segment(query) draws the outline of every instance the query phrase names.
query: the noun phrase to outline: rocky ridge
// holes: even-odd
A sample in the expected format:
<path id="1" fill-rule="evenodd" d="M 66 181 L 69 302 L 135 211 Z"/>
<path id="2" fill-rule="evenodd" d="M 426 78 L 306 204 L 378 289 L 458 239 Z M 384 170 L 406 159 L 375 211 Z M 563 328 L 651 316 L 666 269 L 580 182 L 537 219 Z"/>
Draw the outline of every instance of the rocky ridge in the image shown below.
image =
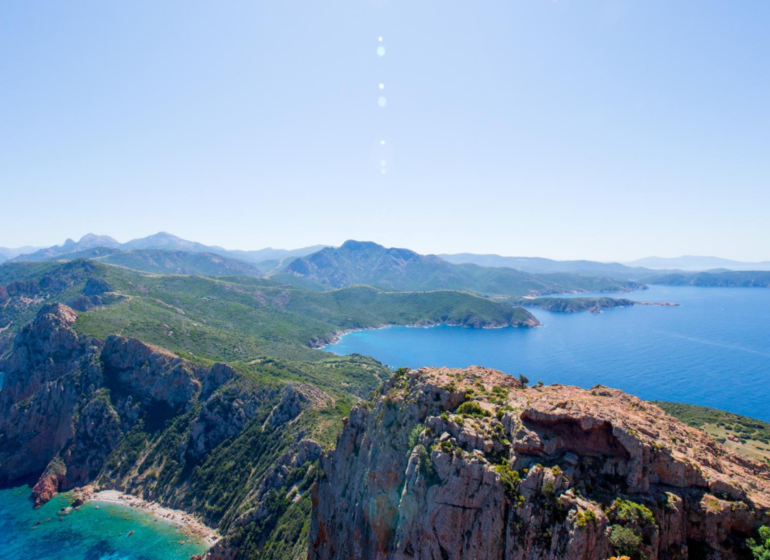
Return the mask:
<path id="1" fill-rule="evenodd" d="M 233 367 L 224 364 L 204 365 L 185 360 L 168 351 L 132 338 L 114 335 L 103 341 L 79 335 L 74 328 L 78 313 L 63 304 L 44 304 L 34 321 L 22 328 L 7 359 L 0 366 L 5 375 L 0 398 L 0 485 L 31 480 L 34 505 L 41 505 L 59 492 L 92 484 L 98 489 L 115 489 L 198 515 L 207 525 L 219 527 L 223 538 L 212 553 L 228 558 L 249 544 L 248 539 L 256 533 L 266 542 L 289 503 L 276 505 L 276 497 L 291 494 L 292 499 L 309 495 L 321 447 L 307 437 L 301 419 L 309 411 L 334 405 L 334 399 L 315 386 L 300 382 L 280 385 L 262 385 L 244 379 Z"/>
<path id="2" fill-rule="evenodd" d="M 475 367 L 464 370 L 441 369 L 401 370 L 386 384 L 373 404 L 352 410 L 334 451 L 321 459 L 322 477 L 314 494 L 309 558 L 426 559 L 478 558 L 533 559 L 600 559 L 623 554 L 633 559 L 664 560 L 745 558 L 745 541 L 759 525 L 770 521 L 770 468 L 732 454 L 705 434 L 679 422 L 654 405 L 601 385 L 589 390 L 556 385 L 532 388 L 501 372 Z"/>

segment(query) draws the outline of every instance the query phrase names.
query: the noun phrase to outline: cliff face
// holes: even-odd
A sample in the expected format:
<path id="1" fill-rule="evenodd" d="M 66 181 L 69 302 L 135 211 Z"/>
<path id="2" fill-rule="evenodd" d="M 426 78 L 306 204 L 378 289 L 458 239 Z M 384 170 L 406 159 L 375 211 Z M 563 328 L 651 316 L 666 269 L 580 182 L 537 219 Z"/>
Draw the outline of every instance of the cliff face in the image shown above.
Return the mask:
<path id="1" fill-rule="evenodd" d="M 51 499 L 57 492 L 92 483 L 105 488 L 115 488 L 200 515 L 208 524 L 219 527 L 224 538 L 213 553 L 224 558 L 250 554 L 256 541 L 263 544 L 271 540 L 273 531 L 284 531 L 284 536 L 306 547 L 306 531 L 280 520 L 284 514 L 306 520 L 309 515 L 309 496 L 321 447 L 307 438 L 306 417 L 316 409 L 335 405 L 333 399 L 317 387 L 303 383 L 263 385 L 224 364 L 201 365 L 183 359 L 167 351 L 131 338 L 112 335 L 103 342 L 78 335 L 73 327 L 78 314 L 62 304 L 44 305 L 35 320 L 20 331 L 8 358 L 0 367 L 6 373 L 0 397 L 0 484 L 32 479 L 35 484 L 31 495 L 37 506 Z"/>
<path id="2" fill-rule="evenodd" d="M 401 372 L 392 378 L 371 407 L 353 409 L 333 452 L 321 458 L 323 476 L 314 492 L 309 558 L 426 559 L 478 558 L 493 559 L 599 559 L 622 553 L 634 559 L 729 559 L 746 557 L 745 539 L 761 524 L 770 521 L 770 469 L 732 454 L 703 433 L 682 424 L 657 407 L 603 386 L 588 390 L 562 386 L 527 388 L 503 373 L 478 367 L 464 370 L 435 369 Z"/>
<path id="3" fill-rule="evenodd" d="M 6 374 L 0 400 L 0 480 L 4 483 L 43 473 L 33 491 L 33 496 L 38 504 L 45 502 L 57 491 L 92 481 L 102 468 L 107 458 L 140 418 L 158 427 L 176 414 L 188 410 L 197 403 L 203 383 L 213 374 L 219 386 L 234 375 L 221 375 L 222 365 L 206 368 L 189 363 L 163 350 L 130 338 L 111 336 L 103 346 L 98 340 L 80 338 L 73 329 L 77 313 L 60 303 L 43 307 L 34 321 L 22 329 L 5 364 Z"/>

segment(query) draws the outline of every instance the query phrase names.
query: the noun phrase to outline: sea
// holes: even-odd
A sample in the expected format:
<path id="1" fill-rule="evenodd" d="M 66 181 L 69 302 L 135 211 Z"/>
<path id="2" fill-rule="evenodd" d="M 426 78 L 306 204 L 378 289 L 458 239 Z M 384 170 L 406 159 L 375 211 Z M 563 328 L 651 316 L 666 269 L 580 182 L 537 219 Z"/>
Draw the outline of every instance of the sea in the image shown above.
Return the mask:
<path id="1" fill-rule="evenodd" d="M 64 517 L 56 514 L 71 503 L 72 497 L 65 494 L 56 497 L 47 504 L 36 510 L 31 506 L 29 485 L 0 490 L 0 560 L 34 559 L 39 560 L 189 560 L 192 555 L 205 553 L 206 546 L 203 540 L 183 534 L 176 526 L 156 517 L 129 507 L 113 504 L 88 502 Z"/>
<path id="2" fill-rule="evenodd" d="M 371 356 L 392 367 L 448 366 L 459 367 L 478 365 L 494 368 L 516 376 L 523 374 L 532 382 L 557 383 L 588 388 L 598 384 L 620 389 L 646 400 L 661 400 L 713 407 L 770 422 L 770 288 L 717 288 L 652 286 L 648 289 L 625 294 L 579 294 L 575 296 L 606 295 L 641 301 L 678 303 L 679 307 L 638 306 L 609 309 L 600 314 L 585 312 L 568 314 L 529 309 L 544 326 L 536 328 L 477 329 L 447 326 L 423 328 L 397 327 L 351 332 L 324 349 L 341 355 L 356 353 Z"/>
<path id="3" fill-rule="evenodd" d="M 770 289 L 710 288 L 654 286 L 647 290 L 621 295 L 631 300 L 679 303 L 679 307 L 639 306 L 611 309 L 597 315 L 586 312 L 570 314 L 531 310 L 544 326 L 536 328 L 475 329 L 445 326 L 425 328 L 395 327 L 349 333 L 325 350 L 340 354 L 368 354 L 393 367 L 450 366 L 482 365 L 529 378 L 533 382 L 558 383 L 589 387 L 598 384 L 619 388 L 644 399 L 673 401 L 712 407 L 770 421 Z M 27 486 L 0 490 L 0 560 L 30 558 L 41 560 L 186 560 L 205 551 L 205 544 L 181 533 L 178 528 L 148 514 L 118 505 L 88 503 L 60 520 L 57 512 L 68 503 L 68 496 L 59 496 L 38 510 L 32 509 Z"/>

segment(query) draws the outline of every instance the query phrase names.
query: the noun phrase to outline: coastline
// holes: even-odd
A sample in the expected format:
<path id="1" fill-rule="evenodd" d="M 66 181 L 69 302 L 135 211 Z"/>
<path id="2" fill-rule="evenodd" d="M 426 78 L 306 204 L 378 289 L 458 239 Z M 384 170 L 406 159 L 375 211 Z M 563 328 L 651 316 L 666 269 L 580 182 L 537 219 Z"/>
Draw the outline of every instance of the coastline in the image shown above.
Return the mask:
<path id="1" fill-rule="evenodd" d="M 73 495 L 84 503 L 89 502 L 118 505 L 137 509 L 143 512 L 180 528 L 184 532 L 192 537 L 203 539 L 209 549 L 220 540 L 221 536 L 216 529 L 209 527 L 192 515 L 184 511 L 165 507 L 154 502 L 145 500 L 139 497 L 116 490 L 96 490 L 91 487 L 85 487 L 73 492 Z"/>
<path id="2" fill-rule="evenodd" d="M 335 332 L 331 336 L 321 339 L 311 341 L 308 345 L 312 349 L 324 350 L 327 346 L 331 346 L 339 343 L 342 338 L 349 334 L 371 330 L 379 330 L 394 327 L 417 328 L 430 328 L 440 326 L 446 326 L 470 328 L 478 328 L 488 330 L 508 328 L 536 328 L 544 326 L 540 323 L 533 325 L 522 323 L 517 325 L 511 324 L 504 325 L 476 326 L 458 323 L 438 322 L 423 322 L 412 324 L 402 324 L 396 323 L 376 325 L 376 326 L 345 329 Z"/>

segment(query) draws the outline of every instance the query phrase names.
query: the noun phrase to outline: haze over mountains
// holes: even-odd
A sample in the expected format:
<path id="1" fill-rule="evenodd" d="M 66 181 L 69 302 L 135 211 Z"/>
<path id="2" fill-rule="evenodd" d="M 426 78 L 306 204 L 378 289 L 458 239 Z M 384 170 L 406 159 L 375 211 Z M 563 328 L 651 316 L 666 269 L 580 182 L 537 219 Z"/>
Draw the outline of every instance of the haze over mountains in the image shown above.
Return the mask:
<path id="1" fill-rule="evenodd" d="M 473 264 L 486 267 L 503 267 L 512 268 L 532 273 L 568 272 L 577 274 L 600 275 L 620 275 L 627 278 L 640 277 L 649 274 L 650 270 L 628 266 L 618 263 L 607 263 L 585 260 L 578 260 L 560 261 L 538 257 L 508 257 L 491 254 L 482 254 L 463 253 L 459 254 L 443 254 L 439 255 L 442 259 L 455 264 Z"/>
<path id="2" fill-rule="evenodd" d="M 121 243 L 109 236 L 90 234 L 85 235 L 77 242 L 71 239 L 66 240 L 64 244 L 27 253 L 16 250 L 10 250 L 0 249 L 0 254 L 4 251 L 15 251 L 14 255 L 6 258 L 11 259 L 30 261 L 41 261 L 53 259 L 90 249 L 99 248 L 108 248 L 126 250 L 142 250 L 149 249 L 171 251 L 184 251 L 196 253 L 212 253 L 254 263 L 308 255 L 326 246 L 320 245 L 290 250 L 267 248 L 253 251 L 229 250 L 216 246 L 209 246 L 192 241 L 185 240 L 164 231 L 150 236 Z"/>
<path id="3" fill-rule="evenodd" d="M 630 267 L 642 267 L 654 270 L 706 271 L 711 270 L 722 269 L 740 271 L 770 271 L 770 261 L 754 262 L 744 262 L 716 257 L 706 256 L 682 256 L 673 258 L 649 257 L 626 263 L 625 264 Z"/>
<path id="4" fill-rule="evenodd" d="M 150 236 L 121 243 L 109 236 L 89 234 L 76 241 L 69 239 L 61 245 L 45 248 L 0 249 L 0 262 L 37 262 L 57 260 L 70 261 L 83 258 L 144 272 L 182 275 L 268 277 L 313 289 L 325 289 L 365 284 L 393 290 L 427 290 L 440 289 L 465 290 L 488 296 L 513 297 L 580 291 L 600 291 L 615 292 L 641 288 L 644 283 L 729 287 L 767 287 L 770 283 L 770 262 L 748 263 L 713 257 L 646 258 L 624 264 L 581 260 L 560 261 L 536 257 L 509 257 L 491 254 L 459 254 L 421 255 L 408 249 L 386 248 L 376 243 L 350 240 L 339 247 L 318 245 L 291 250 L 269 248 L 257 250 L 230 250 L 183 239 L 168 233 L 162 232 Z"/>

